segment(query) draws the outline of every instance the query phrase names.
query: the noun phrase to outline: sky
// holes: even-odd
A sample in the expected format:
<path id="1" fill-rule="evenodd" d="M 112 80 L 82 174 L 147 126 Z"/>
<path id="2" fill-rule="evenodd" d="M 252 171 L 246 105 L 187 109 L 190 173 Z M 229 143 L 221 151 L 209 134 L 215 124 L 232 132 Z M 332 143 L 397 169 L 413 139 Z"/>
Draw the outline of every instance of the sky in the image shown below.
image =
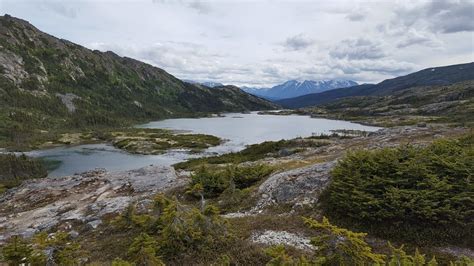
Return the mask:
<path id="1" fill-rule="evenodd" d="M 360 83 L 373 83 L 430 67 L 474 62 L 474 0 L 402 1 L 393 0 L 375 1 L 316 0 L 312 1 L 244 0 L 211 0 L 207 1 L 189 0 L 0 0 L 0 13 L 25 19 L 41 30 L 57 37 L 69 40 L 91 49 L 110 51 L 146 62 L 161 68 L 181 79 L 200 81 L 210 81 L 249 87 L 267 87 L 291 80 L 350 79 Z"/>

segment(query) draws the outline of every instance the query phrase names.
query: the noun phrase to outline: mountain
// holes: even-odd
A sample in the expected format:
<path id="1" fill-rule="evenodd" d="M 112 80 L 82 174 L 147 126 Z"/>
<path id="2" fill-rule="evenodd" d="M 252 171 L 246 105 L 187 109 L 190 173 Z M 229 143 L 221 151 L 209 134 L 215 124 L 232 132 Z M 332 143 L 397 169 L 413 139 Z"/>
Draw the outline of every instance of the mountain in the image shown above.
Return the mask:
<path id="1" fill-rule="evenodd" d="M 19 135 L 18 131 L 49 131 L 61 128 L 85 128 L 99 126 L 115 126 L 122 123 L 131 123 L 143 120 L 195 115 L 200 113 L 245 111 L 275 108 L 274 104 L 246 93 L 234 86 L 223 86 L 218 90 L 181 81 L 160 68 L 126 57 L 121 57 L 111 52 L 93 51 L 63 39 L 59 39 L 42 32 L 26 21 L 6 15 L 0 17 L 0 141 L 11 138 L 11 134 Z"/>
<path id="2" fill-rule="evenodd" d="M 290 98 L 313 93 L 317 93 L 326 91 L 338 88 L 348 87 L 357 85 L 357 83 L 353 81 L 349 80 L 306 80 L 304 81 L 290 80 L 282 84 L 269 88 L 253 88 L 243 87 L 242 89 L 247 92 L 254 95 L 269 99 L 276 100 Z"/>
<path id="3" fill-rule="evenodd" d="M 474 80 L 468 80 L 446 85 L 438 85 L 418 86 L 396 91 L 387 95 L 358 96 L 346 97 L 335 100 L 329 103 L 323 104 L 316 107 L 309 107 L 298 109 L 299 112 L 316 117 L 347 120 L 388 127 L 396 125 L 407 125 L 431 123 L 435 122 L 450 123 L 456 123 L 464 125 L 471 125 L 474 121 Z"/>
<path id="4" fill-rule="evenodd" d="M 276 102 L 288 108 L 297 108 L 320 105 L 334 101 L 341 98 L 355 96 L 378 96 L 389 95 L 405 89 L 418 86 L 445 85 L 467 80 L 474 80 L 474 63 L 461 64 L 448 66 L 428 68 L 420 71 L 396 78 L 385 80 L 377 84 L 366 84 L 323 92 L 306 95 L 303 97 L 297 97 L 289 99 L 284 99 Z"/>
<path id="5" fill-rule="evenodd" d="M 193 84 L 198 85 L 202 85 L 211 88 L 226 86 L 224 84 L 217 82 L 208 81 L 204 82 L 200 82 L 192 80 L 182 80 L 184 81 Z"/>

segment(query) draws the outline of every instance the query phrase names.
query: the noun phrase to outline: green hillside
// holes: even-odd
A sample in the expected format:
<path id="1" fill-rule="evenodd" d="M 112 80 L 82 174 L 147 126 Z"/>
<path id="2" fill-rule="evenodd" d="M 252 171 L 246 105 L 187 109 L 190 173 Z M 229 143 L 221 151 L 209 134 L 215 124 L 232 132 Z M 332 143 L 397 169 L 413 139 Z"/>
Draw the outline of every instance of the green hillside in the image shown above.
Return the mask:
<path id="1" fill-rule="evenodd" d="M 121 57 L 111 52 L 93 51 L 68 41 L 56 38 L 40 31 L 26 21 L 6 15 L 0 18 L 0 143 L 7 143 L 1 146 L 16 146 L 38 135 L 40 131 L 45 134 L 64 129 L 81 129 L 101 127 L 115 127 L 140 121 L 173 117 L 201 115 L 212 112 L 245 111 L 275 108 L 275 105 L 267 101 L 250 95 L 233 86 L 226 86 L 213 89 L 203 86 L 186 83 L 174 77 L 163 70 L 130 58 Z"/>

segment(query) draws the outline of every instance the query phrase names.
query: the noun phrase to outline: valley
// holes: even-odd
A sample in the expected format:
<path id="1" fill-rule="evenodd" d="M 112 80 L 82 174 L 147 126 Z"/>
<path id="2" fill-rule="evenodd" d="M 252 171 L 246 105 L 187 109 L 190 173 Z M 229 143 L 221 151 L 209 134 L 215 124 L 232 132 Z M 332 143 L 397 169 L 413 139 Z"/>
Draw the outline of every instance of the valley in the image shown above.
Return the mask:
<path id="1" fill-rule="evenodd" d="M 442 265 L 471 266 L 474 262 L 474 182 L 474 63 L 435 67 L 384 80 L 376 84 L 365 84 L 346 79 L 291 80 L 268 89 L 242 88 L 217 82 L 198 82 L 193 79 L 179 79 L 155 66 L 110 52 L 93 50 L 43 32 L 25 20 L 6 15 L 0 17 L 0 265 L 269 265 L 273 266 L 340 265 Z M 309 42 L 297 40 L 295 52 Z"/>

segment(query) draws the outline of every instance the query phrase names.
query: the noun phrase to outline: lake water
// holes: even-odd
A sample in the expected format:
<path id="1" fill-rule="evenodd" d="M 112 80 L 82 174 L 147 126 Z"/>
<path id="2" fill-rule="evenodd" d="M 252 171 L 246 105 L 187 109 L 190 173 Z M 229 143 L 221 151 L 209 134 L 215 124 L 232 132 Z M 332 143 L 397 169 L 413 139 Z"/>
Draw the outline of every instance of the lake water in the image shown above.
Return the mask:
<path id="1" fill-rule="evenodd" d="M 29 155 L 62 162 L 56 169 L 50 172 L 49 176 L 58 176 L 74 174 L 100 167 L 110 171 L 127 170 L 138 168 L 149 165 L 170 165 L 193 157 L 224 153 L 242 150 L 246 145 L 299 137 L 306 137 L 320 133 L 330 134 L 331 130 L 342 129 L 348 129 L 370 131 L 376 131 L 377 127 L 366 126 L 346 121 L 311 118 L 307 116 L 288 115 L 284 116 L 278 115 L 259 115 L 255 112 L 248 114 L 232 113 L 226 114 L 222 117 L 170 119 L 153 122 L 138 126 L 144 128 L 159 128 L 182 131 L 192 133 L 200 133 L 213 135 L 228 140 L 222 144 L 208 149 L 201 155 L 189 154 L 185 151 L 177 150 L 159 155 L 136 155 L 127 153 L 106 144 L 93 144 L 73 146 L 33 151 Z"/>

